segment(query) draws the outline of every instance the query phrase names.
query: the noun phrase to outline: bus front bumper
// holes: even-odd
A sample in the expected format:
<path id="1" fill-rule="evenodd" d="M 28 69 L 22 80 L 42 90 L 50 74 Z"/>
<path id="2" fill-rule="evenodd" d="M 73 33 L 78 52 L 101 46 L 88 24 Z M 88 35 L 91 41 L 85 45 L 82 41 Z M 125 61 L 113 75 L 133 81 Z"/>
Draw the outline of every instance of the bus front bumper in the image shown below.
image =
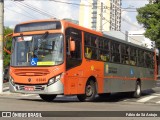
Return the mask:
<path id="1" fill-rule="evenodd" d="M 64 92 L 64 87 L 61 81 L 60 80 L 58 81 L 57 82 L 53 84 L 48 86 L 47 84 L 45 85 L 26 85 L 16 84 L 12 84 L 10 81 L 9 84 L 10 92 L 19 93 L 34 94 L 63 94 Z"/>

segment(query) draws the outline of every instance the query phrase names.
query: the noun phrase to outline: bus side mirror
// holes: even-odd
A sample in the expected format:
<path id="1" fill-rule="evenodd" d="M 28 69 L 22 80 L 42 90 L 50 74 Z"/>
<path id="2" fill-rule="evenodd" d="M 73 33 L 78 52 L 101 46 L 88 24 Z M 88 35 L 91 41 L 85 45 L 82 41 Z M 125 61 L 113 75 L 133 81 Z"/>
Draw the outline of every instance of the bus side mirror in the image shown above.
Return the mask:
<path id="1" fill-rule="evenodd" d="M 75 51 L 75 40 L 74 42 L 73 38 L 70 37 L 70 51 Z"/>
<path id="2" fill-rule="evenodd" d="M 7 38 L 12 36 L 13 34 L 12 33 L 7 35 L 4 37 L 4 48 L 3 46 L 4 51 L 8 53 L 9 54 L 11 54 L 11 51 L 6 48 L 8 40 Z"/>

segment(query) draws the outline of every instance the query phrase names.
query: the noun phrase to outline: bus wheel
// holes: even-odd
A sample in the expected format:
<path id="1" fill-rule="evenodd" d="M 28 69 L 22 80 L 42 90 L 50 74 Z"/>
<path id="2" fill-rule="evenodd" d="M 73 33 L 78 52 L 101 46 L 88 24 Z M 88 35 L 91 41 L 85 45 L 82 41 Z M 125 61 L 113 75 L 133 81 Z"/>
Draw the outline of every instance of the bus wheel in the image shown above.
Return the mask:
<path id="1" fill-rule="evenodd" d="M 48 94 L 49 95 L 45 94 L 39 94 L 39 95 L 41 98 L 42 99 L 47 102 L 49 102 L 53 101 L 56 97 L 58 95 L 54 95 L 50 94 L 52 95 Z"/>
<path id="2" fill-rule="evenodd" d="M 82 102 L 89 102 L 94 100 L 96 95 L 96 83 L 94 81 L 90 80 L 89 80 L 86 85 L 85 90 L 85 94 L 79 95 L 77 95 L 77 98 Z"/>
<path id="3" fill-rule="evenodd" d="M 134 92 L 133 93 L 133 97 L 138 98 L 141 96 L 141 86 L 140 81 L 136 81 L 136 87 Z"/>

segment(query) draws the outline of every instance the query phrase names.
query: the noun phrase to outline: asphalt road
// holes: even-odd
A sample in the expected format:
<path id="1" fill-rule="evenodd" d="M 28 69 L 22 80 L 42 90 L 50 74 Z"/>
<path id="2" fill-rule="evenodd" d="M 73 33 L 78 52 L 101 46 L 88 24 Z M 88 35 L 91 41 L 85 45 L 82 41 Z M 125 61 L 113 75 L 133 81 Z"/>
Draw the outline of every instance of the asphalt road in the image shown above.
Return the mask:
<path id="1" fill-rule="evenodd" d="M 144 91 L 143 92 L 142 97 L 137 99 L 129 97 L 126 93 L 117 93 L 113 94 L 109 97 L 105 98 L 100 98 L 97 96 L 96 100 L 93 102 L 79 102 L 77 98 L 74 96 L 59 96 L 52 102 L 46 102 L 42 101 L 38 95 L 29 94 L 12 94 L 7 91 L 7 89 L 6 88 L 4 94 L 0 94 L 0 111 L 68 111 L 70 112 L 72 117 L 59 117 L 66 112 L 60 112 L 58 117 L 50 118 L 48 116 L 47 119 L 57 119 L 72 120 L 76 119 L 81 120 L 81 119 L 88 120 L 90 119 L 95 120 L 100 119 L 107 120 L 105 119 L 118 120 L 116 119 L 125 120 L 145 120 L 160 120 L 160 117 L 84 117 L 76 117 L 79 112 L 75 113 L 74 111 L 120 111 L 130 112 L 137 111 L 160 111 L 160 88 L 158 85 L 157 87 L 150 90 Z M 46 118 L 37 118 L 37 120 L 45 120 Z M 7 88 L 7 83 L 6 83 L 4 87 Z M 112 113 L 106 113 L 109 114 L 113 114 L 113 116 L 114 116 L 114 112 Z M 32 118 L 22 118 L 25 119 L 34 119 Z M 11 118 L 17 120 L 20 118 Z M 96 112 L 92 114 L 96 115 Z M 53 114 L 55 113 L 50 113 Z M 2 119 L 1 117 L 0 120 Z M 116 116 L 116 112 L 115 113 Z"/>

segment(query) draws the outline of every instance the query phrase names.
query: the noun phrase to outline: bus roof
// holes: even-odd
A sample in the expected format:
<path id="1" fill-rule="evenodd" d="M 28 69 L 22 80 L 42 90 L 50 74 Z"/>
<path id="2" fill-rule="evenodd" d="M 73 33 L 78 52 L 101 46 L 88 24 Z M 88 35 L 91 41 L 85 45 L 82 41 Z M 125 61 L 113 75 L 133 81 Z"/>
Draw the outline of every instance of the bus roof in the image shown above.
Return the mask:
<path id="1" fill-rule="evenodd" d="M 61 21 L 57 19 L 45 19 L 41 20 L 32 20 L 24 22 L 22 22 L 16 25 L 20 25 L 30 23 L 40 22 L 44 22 L 57 21 Z"/>
<path id="2" fill-rule="evenodd" d="M 110 39 L 110 40 L 114 40 L 114 41 L 122 43 L 128 45 L 139 48 L 140 49 L 148 50 L 149 51 L 153 52 L 155 50 L 147 48 L 133 43 L 129 42 L 125 40 L 119 39 L 115 37 L 105 34 L 103 34 L 104 37 Z"/>
<path id="3" fill-rule="evenodd" d="M 20 23 L 15 26 L 20 25 L 31 23 L 44 22 L 45 22 L 60 21 L 61 23 L 70 27 L 77 28 L 80 30 L 91 33 L 97 35 L 101 36 L 102 37 L 109 38 L 107 39 L 113 40 L 117 42 L 123 43 L 134 47 L 138 47 L 136 48 L 147 50 L 152 52 L 155 50 L 147 48 L 146 48 L 142 46 L 136 45 L 138 44 L 131 43 L 127 41 L 120 39 L 117 38 L 109 35 L 107 35 L 107 31 L 105 34 L 101 32 L 93 30 L 92 30 L 88 28 L 83 27 L 71 22 L 66 20 L 52 19 L 46 19 L 42 20 L 34 20 Z"/>

